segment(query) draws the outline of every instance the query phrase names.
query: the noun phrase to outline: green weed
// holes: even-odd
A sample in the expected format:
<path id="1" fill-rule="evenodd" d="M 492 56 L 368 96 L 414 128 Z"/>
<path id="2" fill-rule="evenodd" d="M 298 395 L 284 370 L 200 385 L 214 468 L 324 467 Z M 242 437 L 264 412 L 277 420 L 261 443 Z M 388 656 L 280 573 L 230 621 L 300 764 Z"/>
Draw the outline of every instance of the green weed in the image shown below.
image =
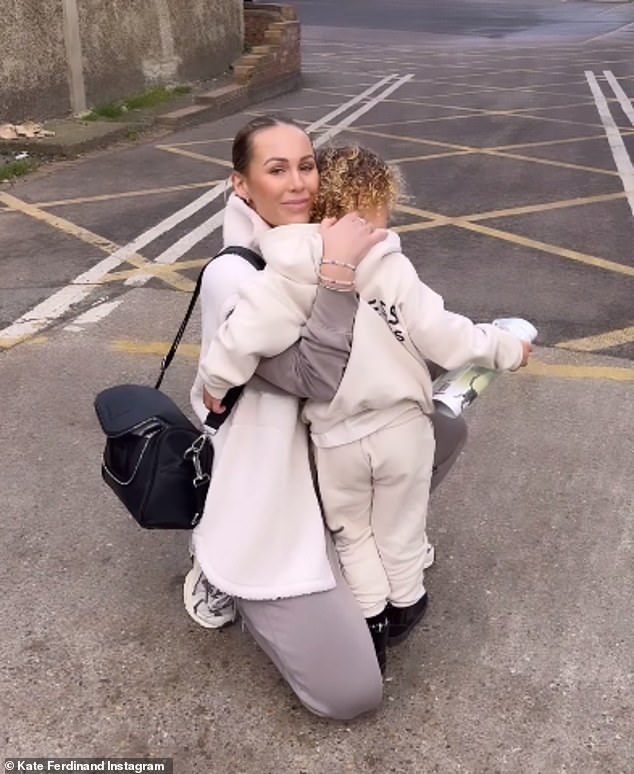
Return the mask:
<path id="1" fill-rule="evenodd" d="M 21 160 L 8 162 L 0 166 L 0 181 L 10 180 L 14 178 L 23 176 L 36 169 L 39 165 L 35 159 L 28 158 Z"/>
<path id="2" fill-rule="evenodd" d="M 94 121 L 102 119 L 113 120 L 121 117 L 126 111 L 126 109 L 122 103 L 111 103 L 94 108 L 85 118 L 86 121 Z"/>
<path id="3" fill-rule="evenodd" d="M 189 93 L 192 89 L 187 86 L 176 86 L 172 87 L 158 87 L 141 94 L 133 96 L 121 101 L 96 107 L 86 116 L 84 120 L 93 121 L 102 119 L 109 120 L 117 120 L 125 116 L 130 111 L 151 108 L 170 101 L 175 97 Z"/>

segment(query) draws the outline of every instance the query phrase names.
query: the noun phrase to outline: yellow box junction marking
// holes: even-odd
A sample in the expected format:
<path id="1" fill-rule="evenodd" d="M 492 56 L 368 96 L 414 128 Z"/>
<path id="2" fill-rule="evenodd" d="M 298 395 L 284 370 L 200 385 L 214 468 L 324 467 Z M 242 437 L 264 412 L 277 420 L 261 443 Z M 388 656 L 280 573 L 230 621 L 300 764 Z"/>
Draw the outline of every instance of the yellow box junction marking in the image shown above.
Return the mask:
<path id="1" fill-rule="evenodd" d="M 110 348 L 111 351 L 134 355 L 142 355 L 163 356 L 170 350 L 171 342 L 152 341 L 148 342 L 129 340 L 116 340 L 111 343 Z M 197 359 L 200 353 L 200 345 L 181 343 L 178 348 L 178 353 L 186 358 Z"/>
<path id="2" fill-rule="evenodd" d="M 149 196 L 175 192 L 193 190 L 212 187 L 223 181 L 219 180 L 208 180 L 210 181 L 177 185 L 158 188 L 143 189 L 110 194 L 104 194 L 74 198 L 39 202 L 33 204 L 40 209 L 47 209 L 61 206 L 103 202 L 114 200 Z"/>
<path id="3" fill-rule="evenodd" d="M 559 348 L 581 351 L 593 352 L 632 343 L 634 342 L 634 326 L 624 328 L 587 337 L 560 342 L 555 345 Z"/>
<path id="4" fill-rule="evenodd" d="M 630 368 L 606 366 L 585 366 L 545 363 L 533 357 L 527 367 L 519 369 L 514 375 L 518 375 L 585 380 L 634 381 L 634 367 Z M 129 355 L 152 356 L 162 356 L 166 354 L 172 342 L 160 341 L 124 340 L 112 341 L 109 347 L 110 351 Z M 200 352 L 199 344 L 179 344 L 178 353 L 183 357 L 194 360 L 198 359 Z"/>
<path id="5" fill-rule="evenodd" d="M 7 193 L 0 191 L 0 201 L 13 211 L 18 212 L 44 223 L 62 232 L 80 240 L 94 247 L 107 254 L 112 254 L 119 250 L 121 246 L 68 220 L 52 214 Z M 189 279 L 179 276 L 176 266 L 169 272 L 164 272 L 162 268 L 157 271 L 157 264 L 152 263 L 136 252 L 127 258 L 126 262 L 136 267 L 132 273 L 136 273 L 138 269 L 142 269 L 144 274 L 151 274 L 161 278 L 165 283 L 179 290 L 188 291 L 193 290 L 193 284 Z"/>

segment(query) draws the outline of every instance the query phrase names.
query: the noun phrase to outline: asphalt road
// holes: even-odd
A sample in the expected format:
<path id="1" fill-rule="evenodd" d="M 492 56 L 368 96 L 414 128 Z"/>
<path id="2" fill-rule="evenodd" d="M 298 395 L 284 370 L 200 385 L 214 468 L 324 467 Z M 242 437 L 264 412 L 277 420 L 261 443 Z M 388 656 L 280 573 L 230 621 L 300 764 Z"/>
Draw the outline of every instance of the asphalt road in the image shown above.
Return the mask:
<path id="1" fill-rule="evenodd" d="M 176 774 L 345 774 L 349 772 L 424 774 L 627 774 L 634 770 L 632 680 L 632 472 L 634 416 L 633 219 L 625 158 L 634 158 L 634 129 L 613 85 L 634 96 L 633 4 L 552 3 L 346 2 L 297 3 L 304 20 L 304 89 L 219 121 L 48 167 L 14 186 L 0 188 L 0 378 L 3 517 L 0 663 L 5 755 L 174 757 Z M 181 584 L 187 565 L 187 535 L 142 532 L 118 506 L 99 480 L 100 438 L 91 403 L 99 388 L 125 381 L 149 383 L 184 311 L 197 270 L 218 249 L 222 198 L 208 195 L 227 174 L 231 135 L 254 112 L 285 112 L 310 125 L 344 105 L 348 107 L 314 132 L 332 129 L 338 142 L 362 141 L 400 165 L 408 184 L 408 194 L 393 222 L 423 279 L 444 295 L 449 307 L 483 321 L 503 314 L 528 316 L 541 331 L 534 363 L 518 375 L 499 378 L 469 410 L 470 440 L 455 470 L 433 499 L 429 527 L 440 558 L 429 576 L 431 608 L 420 630 L 389 656 L 385 705 L 374 716 L 349 724 L 330 724 L 307 715 L 239 626 L 216 634 L 197 628 L 182 609 Z M 196 320 L 164 386 L 185 407 L 196 356 Z M 609 144 L 600 93 L 607 99 Z"/>
<path id="2" fill-rule="evenodd" d="M 318 25 L 386 30 L 401 30 L 441 34 L 474 36 L 481 35 L 500 37 L 538 25 L 541 19 L 540 10 L 549 10 L 550 3 L 523 3 L 518 7 L 505 2 L 458 2 L 451 0 L 440 4 L 431 0 L 420 2 L 413 0 L 391 3 L 357 0 L 352 0 L 343 4 L 333 0 L 303 1 L 296 3 L 303 24 L 314 26 Z M 331 24 L 336 18 L 336 25 Z"/>
<path id="3" fill-rule="evenodd" d="M 623 21 L 631 22 L 631 11 L 615 5 L 578 1 L 526 0 L 520 3 L 512 3 L 507 0 L 444 0 L 440 3 L 435 0 L 397 0 L 387 3 L 382 0 L 348 0 L 344 3 L 333 0 L 299 0 L 295 4 L 299 11 L 302 23 L 311 27 L 320 26 L 346 30 L 357 29 L 415 33 L 417 37 L 428 34 L 454 37 L 461 36 L 469 38 L 471 46 L 476 38 L 504 39 L 521 34 L 545 36 L 561 33 L 567 36 L 595 34 L 611 31 Z"/>

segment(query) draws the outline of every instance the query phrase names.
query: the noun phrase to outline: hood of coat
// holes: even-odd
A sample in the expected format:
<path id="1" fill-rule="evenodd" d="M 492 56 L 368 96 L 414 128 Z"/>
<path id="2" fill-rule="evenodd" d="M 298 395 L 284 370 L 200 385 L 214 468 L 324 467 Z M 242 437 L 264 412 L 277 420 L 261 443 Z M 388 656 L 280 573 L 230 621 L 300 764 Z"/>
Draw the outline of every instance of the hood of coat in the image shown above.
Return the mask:
<path id="1" fill-rule="evenodd" d="M 271 230 L 270 226 L 250 207 L 233 192 L 229 197 L 225 209 L 223 220 L 223 246 L 238 246 L 247 247 L 260 253 L 260 240 L 263 235 Z"/>
<path id="2" fill-rule="evenodd" d="M 319 226 L 315 224 L 293 224 L 274 228 L 261 236 L 260 246 L 265 262 L 281 275 L 303 283 L 315 284 L 317 277 L 317 272 L 323 249 L 322 239 L 319 233 Z"/>
<path id="3" fill-rule="evenodd" d="M 292 224 L 271 229 L 260 236 L 260 246 L 265 262 L 281 274 L 300 282 L 315 283 L 319 266 L 323 253 L 323 244 L 318 224 Z M 400 251 L 400 239 L 395 232 L 388 231 L 386 238 L 372 247 L 357 269 L 357 284 L 373 273 L 381 259 L 388 254 Z"/>
<path id="4" fill-rule="evenodd" d="M 401 244 L 399 236 L 394 231 L 388 230 L 386 238 L 373 246 L 358 266 L 356 274 L 357 287 L 362 286 L 368 276 L 374 272 L 383 258 L 388 255 L 396 252 L 401 253 Z"/>

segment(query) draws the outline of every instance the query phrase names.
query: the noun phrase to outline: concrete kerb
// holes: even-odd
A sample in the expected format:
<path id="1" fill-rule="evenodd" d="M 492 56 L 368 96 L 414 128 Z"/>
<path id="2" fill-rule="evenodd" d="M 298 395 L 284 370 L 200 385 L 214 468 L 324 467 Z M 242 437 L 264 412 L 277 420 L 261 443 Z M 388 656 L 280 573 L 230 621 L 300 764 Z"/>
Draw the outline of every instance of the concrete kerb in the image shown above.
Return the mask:
<path id="1" fill-rule="evenodd" d="M 223 83 L 215 88 L 195 91 L 183 99 L 176 100 L 167 105 L 141 111 L 130 121 L 88 121 L 73 117 L 51 120 L 44 123 L 45 128 L 55 132 L 54 136 L 42 138 L 22 138 L 14 140 L 0 140 L 0 154 L 11 154 L 26 152 L 35 157 L 44 159 L 59 158 L 71 158 L 90 151 L 104 148 L 122 141 L 136 139 L 140 134 L 162 129 L 170 131 L 205 122 L 211 122 L 244 109 L 263 100 L 298 89 L 301 84 L 301 72 L 270 79 L 267 83 L 251 84 L 237 84 L 232 81 Z"/>
<path id="2" fill-rule="evenodd" d="M 196 102 L 191 106 L 169 112 L 158 116 L 156 123 L 161 126 L 178 127 L 217 119 L 244 109 L 250 105 L 299 88 L 301 84 L 301 73 L 292 73 L 266 83 L 254 84 L 233 84 L 199 94 L 196 98 Z"/>

